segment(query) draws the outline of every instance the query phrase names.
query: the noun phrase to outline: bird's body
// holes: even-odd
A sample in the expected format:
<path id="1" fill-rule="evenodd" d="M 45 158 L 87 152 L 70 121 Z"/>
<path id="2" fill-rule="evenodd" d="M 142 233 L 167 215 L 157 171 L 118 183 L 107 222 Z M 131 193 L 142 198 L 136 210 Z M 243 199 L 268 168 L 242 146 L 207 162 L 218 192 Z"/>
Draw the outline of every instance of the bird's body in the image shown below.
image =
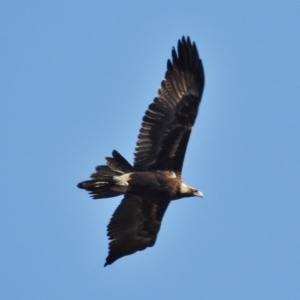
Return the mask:
<path id="1" fill-rule="evenodd" d="M 178 54 L 173 48 L 172 55 L 172 61 L 168 61 L 165 79 L 162 83 L 158 95 L 149 107 L 144 116 L 138 139 L 135 155 L 135 161 L 133 166 L 114 149 L 111 157 L 106 157 L 107 165 L 96 166 L 96 172 L 91 175 L 91 179 L 78 184 L 78 187 L 89 191 L 95 199 L 108 198 L 124 194 L 124 198 L 114 213 L 108 226 L 108 235 L 110 240 L 109 249 L 109 254 L 106 260 L 105 266 L 124 256 L 154 245 L 161 223 L 164 214 L 170 202 L 184 197 L 203 196 L 201 192 L 183 183 L 181 176 L 181 172 L 185 153 L 189 137 L 196 118 L 204 86 L 204 76 L 203 67 L 195 45 L 191 43 L 189 38 L 178 41 Z"/>

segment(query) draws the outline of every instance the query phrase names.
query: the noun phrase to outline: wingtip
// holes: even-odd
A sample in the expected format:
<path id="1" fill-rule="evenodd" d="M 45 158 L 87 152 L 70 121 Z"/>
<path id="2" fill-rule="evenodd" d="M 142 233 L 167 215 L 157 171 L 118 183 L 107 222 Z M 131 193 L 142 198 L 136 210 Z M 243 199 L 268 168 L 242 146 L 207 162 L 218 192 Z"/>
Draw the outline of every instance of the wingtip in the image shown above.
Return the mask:
<path id="1" fill-rule="evenodd" d="M 112 264 L 116 259 L 114 260 L 111 259 L 109 255 L 108 255 L 105 262 L 104 267 L 105 267 Z"/>
<path id="2" fill-rule="evenodd" d="M 105 267 L 111 264 L 111 263 L 108 262 L 108 258 L 107 256 L 104 266 Z"/>
<path id="3" fill-rule="evenodd" d="M 181 39 L 178 40 L 179 45 L 180 44 L 183 44 L 188 43 L 186 44 L 191 44 L 191 41 L 190 36 L 185 36 L 183 35 Z"/>

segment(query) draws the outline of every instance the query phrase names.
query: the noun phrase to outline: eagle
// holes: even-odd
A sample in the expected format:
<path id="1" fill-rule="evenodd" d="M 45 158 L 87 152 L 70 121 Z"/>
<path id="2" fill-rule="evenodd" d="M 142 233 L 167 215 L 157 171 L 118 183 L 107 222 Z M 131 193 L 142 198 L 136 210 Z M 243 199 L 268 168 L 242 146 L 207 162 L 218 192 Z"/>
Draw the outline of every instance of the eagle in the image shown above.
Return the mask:
<path id="1" fill-rule="evenodd" d="M 167 61 L 167 71 L 159 89 L 158 94 L 145 113 L 139 133 L 134 155 L 134 162 L 132 166 L 118 151 L 114 150 L 111 157 L 106 157 L 106 165 L 97 166 L 94 173 L 90 176 L 90 180 L 81 182 L 76 186 L 89 192 L 94 199 L 100 199 L 124 195 L 123 199 L 113 214 L 107 227 L 107 233 L 109 240 L 109 252 L 104 266 L 110 265 L 118 259 L 153 246 L 156 241 L 163 217 L 171 201 L 186 197 L 196 196 L 203 197 L 202 192 L 184 183 L 181 174 L 186 150 L 190 135 L 196 118 L 204 87 L 204 72 L 202 62 L 199 56 L 196 45 L 188 38 L 182 37 L 178 42 L 177 53 L 173 46 L 172 53 L 172 59 Z"/>

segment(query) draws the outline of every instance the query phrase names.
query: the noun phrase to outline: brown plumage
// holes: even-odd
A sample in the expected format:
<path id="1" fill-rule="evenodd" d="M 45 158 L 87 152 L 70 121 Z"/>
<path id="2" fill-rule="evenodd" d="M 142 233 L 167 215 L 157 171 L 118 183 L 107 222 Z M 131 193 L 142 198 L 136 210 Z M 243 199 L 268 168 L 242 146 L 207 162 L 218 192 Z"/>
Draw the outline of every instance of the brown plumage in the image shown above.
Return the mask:
<path id="1" fill-rule="evenodd" d="M 182 38 L 178 43 L 177 53 L 173 47 L 172 54 L 172 61 L 168 60 L 165 78 L 162 82 L 157 96 L 146 112 L 142 124 L 138 138 L 133 166 L 114 149 L 111 157 L 106 157 L 107 165 L 96 166 L 96 173 L 92 174 L 90 180 L 79 183 L 78 187 L 89 191 L 94 199 L 108 198 L 124 194 L 124 198 L 114 213 L 108 226 L 109 252 L 105 266 L 124 256 L 154 245 L 158 234 L 163 216 L 170 202 L 184 197 L 197 196 L 203 197 L 201 192 L 187 185 L 182 182 L 181 173 L 185 154 L 190 134 L 196 118 L 204 86 L 204 73 L 202 63 L 199 57 L 195 43 L 191 43 L 190 38 Z"/>

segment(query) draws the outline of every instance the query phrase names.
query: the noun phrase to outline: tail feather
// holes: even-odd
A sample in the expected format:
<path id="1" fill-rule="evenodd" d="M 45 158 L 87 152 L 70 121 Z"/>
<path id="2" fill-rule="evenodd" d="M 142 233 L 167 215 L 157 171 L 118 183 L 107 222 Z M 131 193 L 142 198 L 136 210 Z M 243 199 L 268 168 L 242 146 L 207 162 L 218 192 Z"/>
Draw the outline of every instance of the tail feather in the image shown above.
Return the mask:
<path id="1" fill-rule="evenodd" d="M 95 168 L 96 170 L 96 172 L 90 175 L 92 176 L 89 176 L 93 179 L 105 180 L 106 179 L 113 176 L 117 176 L 122 174 L 121 172 L 115 171 L 108 167 L 109 166 L 104 165 L 100 165 Z"/>
<path id="2" fill-rule="evenodd" d="M 79 188 L 84 189 L 90 193 L 94 199 L 108 198 L 117 196 L 123 194 L 119 192 L 112 189 L 114 185 L 113 176 L 116 176 L 121 174 L 112 170 L 107 166 L 97 166 L 96 169 L 97 172 L 92 174 L 91 176 L 92 180 L 83 181 L 77 185 Z"/>
<path id="3" fill-rule="evenodd" d="M 78 184 L 77 187 L 83 189 L 84 189 L 90 193 L 93 198 L 93 199 L 97 199 L 108 198 L 118 196 L 122 194 L 122 193 L 112 190 L 111 189 L 112 184 L 107 181 L 91 180 L 87 180 L 89 181 L 84 181 Z"/>
<path id="4" fill-rule="evenodd" d="M 133 171 L 133 167 L 129 163 L 121 154 L 114 150 L 112 154 L 114 157 L 106 157 L 107 165 L 101 165 L 96 167 L 96 172 L 91 175 L 91 180 L 83 181 L 76 186 L 89 192 L 94 199 L 108 198 L 117 196 L 123 194 L 119 187 L 113 179 L 114 176 L 119 176 L 125 173 L 129 173 Z"/>
<path id="5" fill-rule="evenodd" d="M 112 153 L 113 157 L 107 157 L 105 158 L 107 162 L 108 167 L 113 170 L 122 173 L 128 173 L 133 172 L 134 169 L 133 168 L 129 162 L 119 153 L 115 150 L 114 149 Z"/>

